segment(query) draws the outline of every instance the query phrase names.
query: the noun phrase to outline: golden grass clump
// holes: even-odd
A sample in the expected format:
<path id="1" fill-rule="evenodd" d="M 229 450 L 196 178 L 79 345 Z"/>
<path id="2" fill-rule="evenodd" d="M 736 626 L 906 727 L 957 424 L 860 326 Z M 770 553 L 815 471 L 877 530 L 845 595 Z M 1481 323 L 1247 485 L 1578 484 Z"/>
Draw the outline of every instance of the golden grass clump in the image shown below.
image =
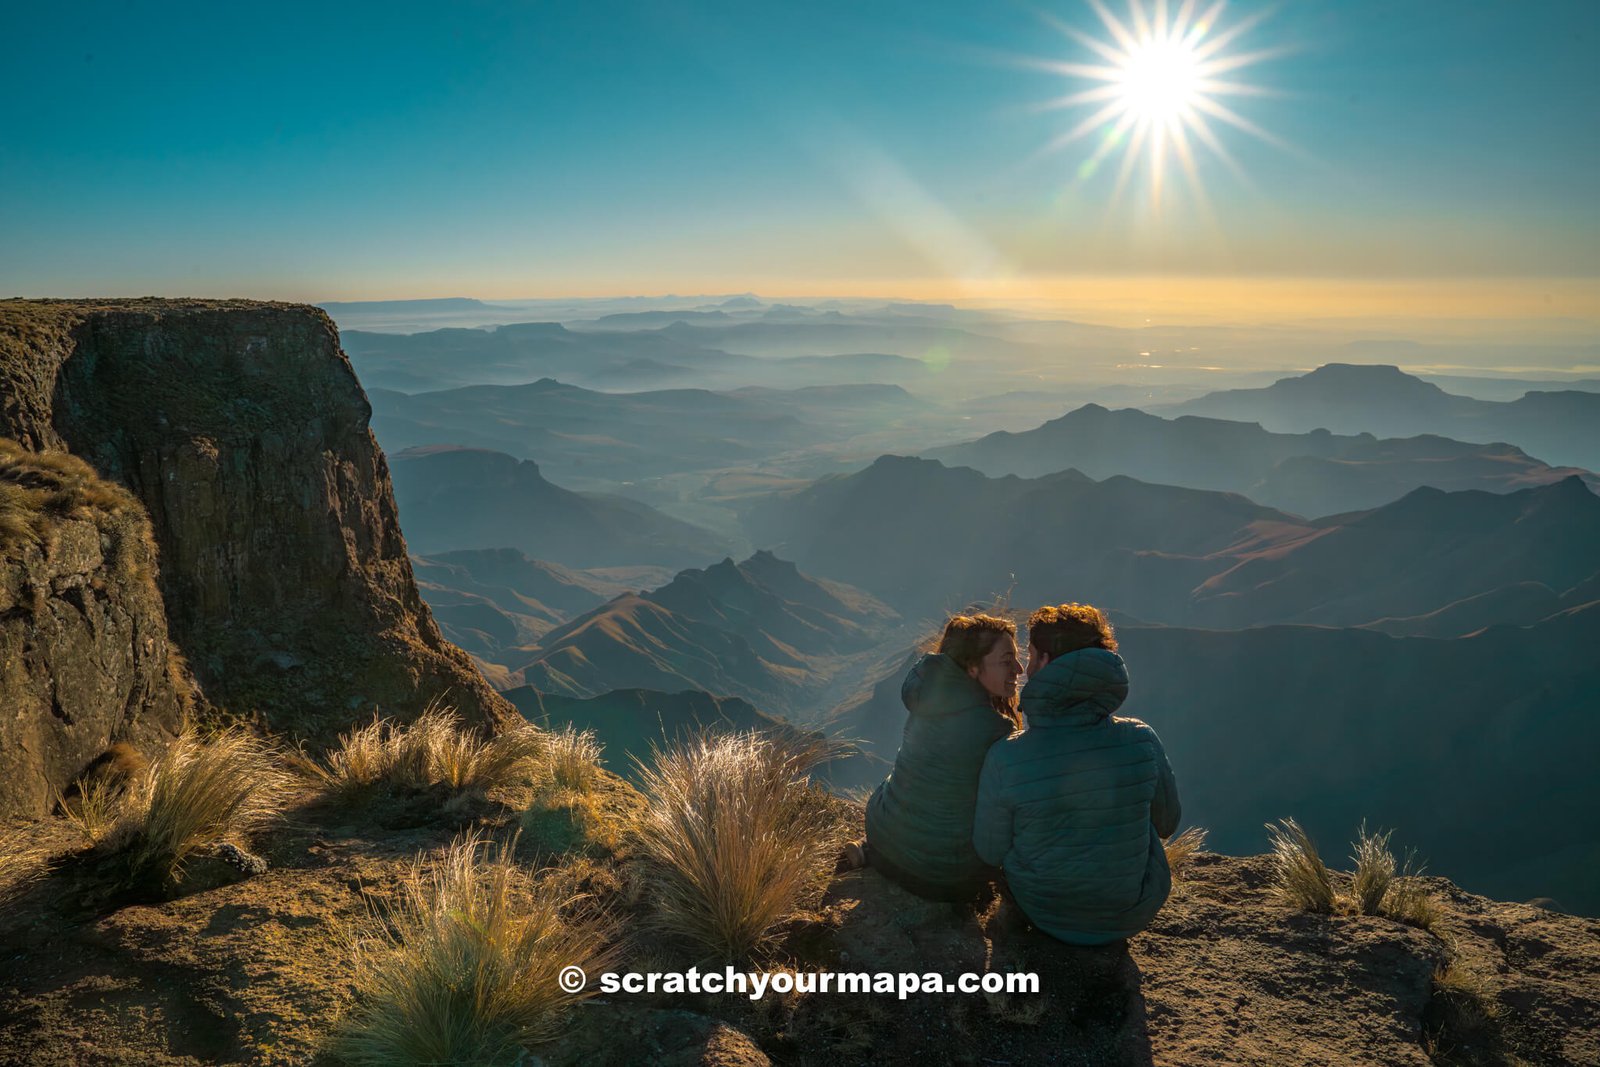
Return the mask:
<path id="1" fill-rule="evenodd" d="M 1330 875 L 1314 844 L 1294 818 L 1284 818 L 1277 825 L 1267 824 L 1273 850 L 1271 857 L 1276 893 L 1282 902 L 1306 911 L 1325 914 L 1332 912 L 1336 899 Z"/>
<path id="2" fill-rule="evenodd" d="M 1417 864 L 1415 853 L 1409 851 L 1403 863 L 1398 863 L 1389 845 L 1392 830 L 1369 834 L 1363 822 L 1353 845 L 1352 860 L 1355 864 L 1350 897 L 1350 909 L 1363 915 L 1382 915 L 1432 932 L 1444 910 L 1421 882 L 1422 868 Z"/>
<path id="3" fill-rule="evenodd" d="M 115 828 L 122 813 L 125 799 L 129 786 L 100 776 L 88 776 L 77 779 L 74 784 L 75 797 L 58 799 L 58 806 L 61 812 L 89 845 L 97 845 Z"/>
<path id="4" fill-rule="evenodd" d="M 1415 863 L 1415 853 L 1410 853 L 1407 857 L 1383 901 L 1382 912 L 1385 916 L 1430 932 L 1436 932 L 1436 927 L 1444 914 L 1443 907 L 1422 882 L 1423 868 Z"/>
<path id="5" fill-rule="evenodd" d="M 1352 881 L 1352 903 L 1358 914 L 1369 915 L 1380 914 L 1385 898 L 1393 885 L 1396 874 L 1396 860 L 1388 845 L 1392 831 L 1368 832 L 1364 821 L 1359 828 L 1356 841 L 1352 843 L 1352 861 L 1355 865 Z"/>
<path id="6" fill-rule="evenodd" d="M 461 729 L 443 733 L 433 742 L 433 767 L 439 781 L 454 791 L 481 790 L 526 780 L 532 776 L 546 745 L 545 734 L 530 724 L 521 723 L 507 726 L 485 739 L 481 739 L 473 732 Z"/>
<path id="7" fill-rule="evenodd" d="M 408 725 L 379 719 L 340 736 L 337 743 L 320 760 L 300 755 L 294 762 L 301 773 L 311 779 L 328 798 L 351 799 L 372 787 L 424 789 L 437 785 L 462 793 L 528 782 L 535 776 L 546 749 L 546 734 L 529 724 L 511 724 L 487 738 L 464 726 L 453 709 L 432 705 Z"/>
<path id="8" fill-rule="evenodd" d="M 589 789 L 596 778 L 603 749 L 592 730 L 577 731 L 570 724 L 561 729 L 546 734 L 548 746 L 544 754 L 544 768 L 553 785 L 558 788 L 583 792 Z"/>
<path id="9" fill-rule="evenodd" d="M 355 1005 L 333 1039 L 337 1056 L 353 1064 L 511 1064 L 524 1049 L 552 1037 L 566 1008 L 594 992 L 597 974 L 612 967 L 618 953 L 609 943 L 610 925 L 598 916 L 570 913 L 577 901 L 567 895 L 559 879 L 537 879 L 511 860 L 514 844 L 494 846 L 473 832 L 457 838 L 431 869 L 419 855 L 402 886 L 399 899 L 376 932 L 353 944 Z M 563 967 L 582 967 L 590 983 L 584 991 L 568 993 L 558 980 Z"/>
<path id="10" fill-rule="evenodd" d="M 8 907 L 48 872 L 49 851 L 34 843 L 21 831 L 0 832 L 0 908 Z"/>
<path id="11" fill-rule="evenodd" d="M 1182 878 L 1195 855 L 1203 850 L 1208 834 L 1206 828 L 1190 827 L 1180 833 L 1166 840 L 1164 844 L 1164 851 L 1172 878 L 1177 881 Z"/>
<path id="12" fill-rule="evenodd" d="M 48 518 L 41 507 L 38 494 L 14 483 L 0 481 L 0 549 L 19 544 L 39 544 L 49 528 Z"/>
<path id="13" fill-rule="evenodd" d="M 641 764 L 641 785 L 648 801 L 635 830 L 637 849 L 653 868 L 649 886 L 657 927 L 721 959 L 740 959 L 765 946 L 776 925 L 817 899 L 826 886 L 847 831 L 840 817 L 807 778 L 810 769 L 833 754 L 833 745 L 818 736 L 747 733 L 706 736 L 654 753 L 652 765 Z"/>
<path id="14" fill-rule="evenodd" d="M 96 513 L 143 512 L 137 501 L 125 488 L 101 478 L 87 463 L 69 453 L 57 451 L 34 452 L 7 438 L 0 438 L 0 512 L 0 529 L 6 539 L 39 539 L 50 518 L 89 517 Z"/>
<path id="15" fill-rule="evenodd" d="M 125 859 L 131 882 L 153 886 L 181 882 L 185 862 L 200 851 L 230 839 L 244 842 L 278 816 L 290 798 L 293 781 L 266 743 L 241 728 L 227 728 L 202 741 L 194 731 L 185 731 L 152 766 L 121 795 L 115 823 L 104 835 L 100 847 Z"/>

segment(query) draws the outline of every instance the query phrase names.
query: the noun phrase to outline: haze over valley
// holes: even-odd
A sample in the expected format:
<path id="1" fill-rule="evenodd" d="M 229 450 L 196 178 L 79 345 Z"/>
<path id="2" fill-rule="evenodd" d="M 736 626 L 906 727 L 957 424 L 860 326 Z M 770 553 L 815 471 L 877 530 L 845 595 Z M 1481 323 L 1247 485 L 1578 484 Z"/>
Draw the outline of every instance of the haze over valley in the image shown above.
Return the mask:
<path id="1" fill-rule="evenodd" d="M 533 305 L 563 319 L 515 323 L 515 306 L 456 301 L 329 305 L 368 393 L 422 591 L 445 630 L 521 708 L 609 732 L 619 765 L 677 730 L 771 720 L 854 741 L 833 780 L 870 785 L 893 758 L 904 717 L 896 678 L 949 611 L 1079 600 L 1105 606 L 1119 625 L 1136 684 L 1130 711 L 1157 725 L 1179 764 L 1202 769 L 1191 815 L 1227 850 L 1259 848 L 1261 824 L 1283 808 L 1327 832 L 1361 817 L 1393 827 L 1468 883 L 1502 895 L 1545 895 L 1592 912 L 1594 848 L 1518 834 L 1525 812 L 1468 799 L 1440 812 L 1440 789 L 1483 795 L 1465 783 L 1531 774 L 1550 721 L 1598 741 L 1581 709 L 1600 699 L 1600 679 L 1583 649 L 1600 617 L 1600 378 L 1584 375 L 1583 346 L 1542 346 L 1573 369 L 1545 378 L 1505 373 L 1503 346 L 1351 336 L 1348 327 L 1097 327 L 1022 311 L 870 301 L 771 301 L 749 295 Z M 1538 664 L 1538 700 L 1517 697 L 1493 667 L 1517 655 Z M 1244 790 L 1231 785 L 1265 762 L 1278 769 Z"/>

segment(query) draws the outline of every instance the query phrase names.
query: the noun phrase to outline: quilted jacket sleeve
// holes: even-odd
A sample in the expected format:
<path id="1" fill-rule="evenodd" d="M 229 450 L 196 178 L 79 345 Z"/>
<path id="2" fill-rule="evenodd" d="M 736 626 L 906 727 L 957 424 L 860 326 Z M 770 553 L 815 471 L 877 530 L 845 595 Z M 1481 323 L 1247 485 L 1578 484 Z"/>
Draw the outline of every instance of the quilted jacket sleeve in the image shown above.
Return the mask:
<path id="1" fill-rule="evenodd" d="M 1013 816 L 1011 801 L 1004 794 L 999 754 L 1004 743 L 993 745 L 989 752 L 980 775 L 973 835 L 974 848 L 984 862 L 995 867 L 1000 867 L 1012 844 Z"/>
<path id="2" fill-rule="evenodd" d="M 1158 834 L 1164 839 L 1171 836 L 1176 830 L 1181 818 L 1181 805 L 1174 773 L 1163 747 L 1154 731 L 1150 729 L 1149 734 L 1153 745 L 1158 775 L 1155 794 L 1151 806 L 1151 820 Z"/>

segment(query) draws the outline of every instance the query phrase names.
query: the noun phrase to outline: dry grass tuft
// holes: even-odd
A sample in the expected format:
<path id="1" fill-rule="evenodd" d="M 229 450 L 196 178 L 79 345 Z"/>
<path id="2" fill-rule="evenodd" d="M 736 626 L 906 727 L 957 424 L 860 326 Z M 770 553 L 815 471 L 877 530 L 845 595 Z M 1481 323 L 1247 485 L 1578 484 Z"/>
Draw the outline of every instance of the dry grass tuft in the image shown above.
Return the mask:
<path id="1" fill-rule="evenodd" d="M 1382 915 L 1437 934 L 1437 927 L 1444 914 L 1443 906 L 1428 891 L 1422 882 L 1423 867 L 1415 862 L 1415 853 L 1408 853 L 1405 861 L 1391 886 L 1382 906 Z"/>
<path id="2" fill-rule="evenodd" d="M 1359 914 L 1374 915 L 1381 913 L 1384 901 L 1392 886 L 1396 875 L 1396 860 L 1388 844 L 1393 831 L 1385 831 L 1369 834 L 1364 821 L 1358 829 L 1358 837 L 1352 844 L 1352 861 L 1355 865 L 1352 881 L 1352 905 Z"/>
<path id="3" fill-rule="evenodd" d="M 546 749 L 546 734 L 529 724 L 522 723 L 505 727 L 485 740 L 473 733 L 459 728 L 453 735 L 442 738 L 435 749 L 434 766 L 440 782 L 454 791 L 484 790 L 530 779 Z"/>
<path id="4" fill-rule="evenodd" d="M 1209 832 L 1205 828 L 1191 827 L 1170 838 L 1164 844 L 1165 854 L 1172 877 L 1175 881 L 1182 878 L 1194 856 L 1203 849 Z"/>
<path id="5" fill-rule="evenodd" d="M 560 730 L 547 733 L 548 747 L 544 755 L 544 767 L 553 784 L 558 788 L 582 792 L 590 789 L 597 775 L 603 749 L 592 730 L 577 731 L 569 724 Z"/>
<path id="6" fill-rule="evenodd" d="M 1330 875 L 1313 842 L 1294 818 L 1285 818 L 1277 825 L 1267 824 L 1273 850 L 1271 857 L 1277 895 L 1283 902 L 1306 911 L 1327 914 L 1333 910 L 1335 895 Z"/>
<path id="7" fill-rule="evenodd" d="M 0 833 L 0 908 L 8 907 L 48 872 L 49 851 L 34 843 L 21 831 Z"/>
<path id="8" fill-rule="evenodd" d="M 0 481 L 0 550 L 17 544 L 35 545 L 40 543 L 48 530 L 48 520 L 37 498 L 37 494 L 14 483 Z"/>
<path id="9" fill-rule="evenodd" d="M 808 771 L 834 753 L 830 743 L 818 737 L 742 733 L 699 738 L 655 753 L 653 764 L 639 766 L 647 807 L 635 830 L 638 849 L 653 868 L 649 885 L 657 927 L 727 961 L 746 957 L 767 944 L 776 925 L 821 897 L 847 832 L 839 814 L 808 781 Z"/>
<path id="10" fill-rule="evenodd" d="M 76 779 L 72 797 L 58 797 L 57 804 L 61 812 L 89 845 L 98 845 L 115 827 L 122 813 L 126 795 L 132 785 L 114 782 L 102 776 L 93 776 Z"/>
<path id="11" fill-rule="evenodd" d="M 142 507 L 126 489 L 103 479 L 85 462 L 69 453 L 56 451 L 34 452 L 9 439 L 0 437 L 0 545 L 20 541 L 39 541 L 52 522 L 67 518 L 96 518 L 127 512 L 143 514 Z"/>
<path id="12" fill-rule="evenodd" d="M 512 844 L 494 846 L 471 832 L 457 839 L 430 870 L 419 856 L 402 886 L 399 900 L 377 932 L 353 944 L 356 1005 L 335 1036 L 335 1052 L 350 1064 L 476 1064 L 520 1062 L 521 1050 L 552 1037 L 566 1008 L 594 991 L 594 975 L 613 966 L 617 950 L 607 947 L 609 928 L 599 917 L 568 915 L 576 900 L 566 895 L 559 880 L 534 878 L 511 860 Z M 592 979 L 588 990 L 572 995 L 562 990 L 557 975 L 567 966 L 580 966 Z"/>
<path id="13" fill-rule="evenodd" d="M 262 740 L 239 728 L 218 731 L 203 741 L 192 731 L 185 732 L 120 798 L 115 824 L 104 834 L 101 848 L 124 859 L 131 884 L 154 887 L 181 882 L 185 862 L 199 851 L 231 839 L 244 842 L 278 816 L 291 796 L 292 776 L 281 769 L 274 753 Z"/>
<path id="14" fill-rule="evenodd" d="M 546 734 L 529 724 L 512 725 L 487 738 L 463 725 L 453 709 L 432 705 L 408 725 L 379 719 L 340 736 L 336 745 L 319 760 L 302 755 L 294 761 L 298 770 L 313 782 L 327 799 L 354 800 L 373 787 L 420 789 L 441 785 L 457 793 L 486 792 L 493 788 L 529 783 L 536 776 L 546 748 Z"/>

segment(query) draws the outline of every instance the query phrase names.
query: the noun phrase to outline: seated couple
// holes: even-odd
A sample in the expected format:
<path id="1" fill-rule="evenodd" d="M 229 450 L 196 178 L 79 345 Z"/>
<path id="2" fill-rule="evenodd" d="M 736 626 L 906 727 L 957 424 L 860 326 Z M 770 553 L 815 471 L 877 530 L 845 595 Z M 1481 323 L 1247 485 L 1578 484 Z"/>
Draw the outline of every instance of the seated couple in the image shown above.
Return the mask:
<path id="1" fill-rule="evenodd" d="M 1014 622 L 990 615 L 958 615 L 948 621 L 936 652 L 925 655 L 912 667 L 901 690 L 909 716 L 893 770 L 867 804 L 865 862 L 920 897 L 950 901 L 973 900 L 998 876 L 1035 927 L 1066 943 L 1097 946 L 1126 938 L 1147 926 L 1167 898 L 1171 883 L 1162 840 L 1176 831 L 1180 810 L 1175 780 L 1157 733 L 1141 721 L 1113 715 L 1128 695 L 1128 676 L 1111 627 L 1100 611 L 1088 605 L 1042 606 L 1028 621 L 1027 681 L 1018 700 L 1016 689 L 1021 674 Z"/>

